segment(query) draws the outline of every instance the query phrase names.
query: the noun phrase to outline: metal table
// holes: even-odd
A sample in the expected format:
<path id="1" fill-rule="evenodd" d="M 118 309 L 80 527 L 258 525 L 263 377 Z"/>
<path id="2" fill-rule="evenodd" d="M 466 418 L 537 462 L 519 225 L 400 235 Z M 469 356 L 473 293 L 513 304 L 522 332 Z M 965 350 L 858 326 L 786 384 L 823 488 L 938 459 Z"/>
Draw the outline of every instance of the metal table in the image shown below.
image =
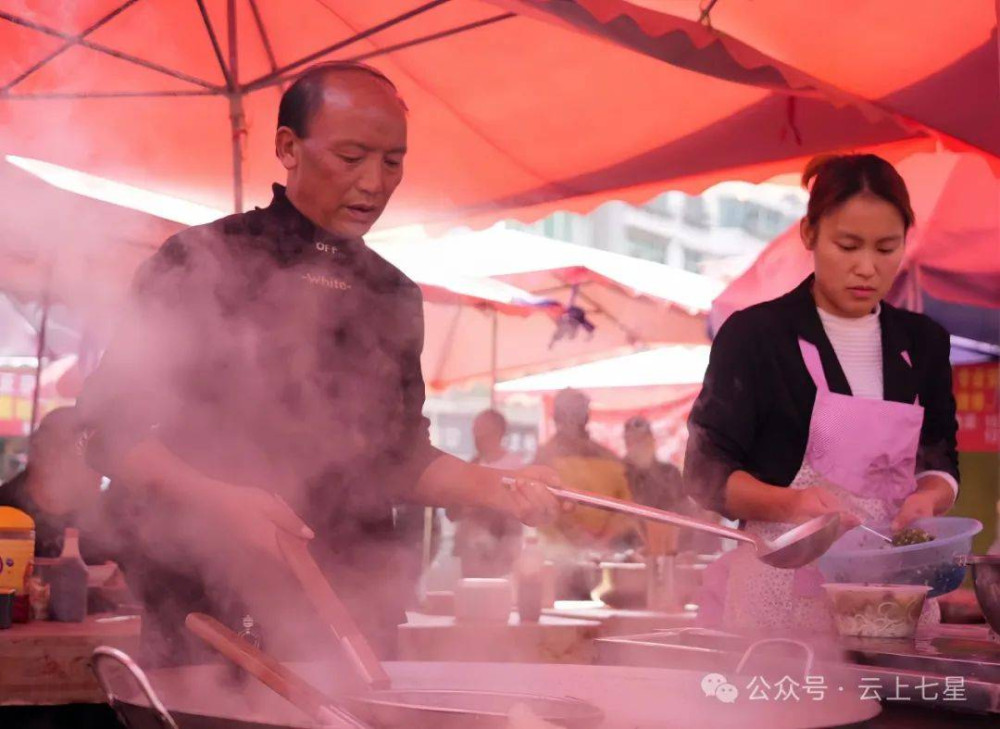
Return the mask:
<path id="1" fill-rule="evenodd" d="M 815 677 L 833 673 L 841 685 L 852 683 L 877 697 L 888 708 L 930 708 L 952 717 L 962 714 L 1000 715 L 1000 644 L 989 640 L 987 626 L 968 625 L 954 626 L 936 626 L 914 639 L 898 640 L 831 638 L 826 644 L 821 640 L 809 642 L 815 657 L 812 673 Z M 602 664 L 677 667 L 714 672 L 732 671 L 754 639 L 705 629 L 688 628 L 662 631 L 641 635 L 600 638 L 597 642 L 597 661 Z M 789 644 L 786 648 L 763 658 L 761 671 L 786 670 L 798 649 Z M 833 685 L 832 690 L 844 689 Z"/>

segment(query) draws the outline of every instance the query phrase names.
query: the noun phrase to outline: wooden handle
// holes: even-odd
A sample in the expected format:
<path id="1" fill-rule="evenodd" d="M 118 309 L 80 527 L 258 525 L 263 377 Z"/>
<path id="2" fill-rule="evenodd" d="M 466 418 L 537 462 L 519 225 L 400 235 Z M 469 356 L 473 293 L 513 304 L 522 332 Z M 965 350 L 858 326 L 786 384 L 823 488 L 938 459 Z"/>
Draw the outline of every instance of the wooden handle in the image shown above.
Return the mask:
<path id="1" fill-rule="evenodd" d="M 192 613 L 186 617 L 185 625 L 191 632 L 231 661 L 247 671 L 316 721 L 326 723 L 330 712 L 326 696 L 271 657 L 241 638 L 209 615 Z"/>
<path id="2" fill-rule="evenodd" d="M 307 542 L 278 529 L 277 536 L 279 546 L 293 573 L 303 587 L 307 597 L 320 616 L 339 640 L 362 680 L 372 689 L 390 688 L 390 679 L 371 646 L 361 632 L 347 609 L 339 599 L 309 552 Z"/>

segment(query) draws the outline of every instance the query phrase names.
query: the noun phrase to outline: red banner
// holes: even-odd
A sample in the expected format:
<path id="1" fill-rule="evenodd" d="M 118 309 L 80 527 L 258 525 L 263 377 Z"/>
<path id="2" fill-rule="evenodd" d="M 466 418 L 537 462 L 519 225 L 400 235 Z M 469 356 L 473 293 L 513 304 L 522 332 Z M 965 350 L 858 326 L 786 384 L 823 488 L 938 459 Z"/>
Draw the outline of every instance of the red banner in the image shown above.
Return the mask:
<path id="1" fill-rule="evenodd" d="M 963 452 L 1000 452 L 1000 401 L 997 396 L 1000 385 L 1000 364 L 992 362 L 983 364 L 956 366 L 953 370 L 953 382 L 957 408 L 958 429 L 958 449 Z"/>

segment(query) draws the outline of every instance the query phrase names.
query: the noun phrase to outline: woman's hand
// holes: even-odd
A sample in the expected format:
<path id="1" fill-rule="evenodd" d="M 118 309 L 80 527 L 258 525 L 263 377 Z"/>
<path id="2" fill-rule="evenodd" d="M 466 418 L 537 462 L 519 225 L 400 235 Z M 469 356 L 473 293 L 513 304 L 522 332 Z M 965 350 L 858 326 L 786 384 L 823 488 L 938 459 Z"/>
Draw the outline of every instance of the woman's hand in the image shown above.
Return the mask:
<path id="1" fill-rule="evenodd" d="M 916 520 L 946 513 L 953 504 L 955 495 L 953 490 L 946 480 L 937 476 L 929 475 L 921 480 L 917 490 L 905 499 L 891 525 L 891 530 L 895 532 L 908 526 Z"/>
<path id="2" fill-rule="evenodd" d="M 794 523 L 801 523 L 815 517 L 833 513 L 839 514 L 841 521 L 841 528 L 846 530 L 860 525 L 860 519 L 849 511 L 833 493 L 821 487 L 810 487 L 803 489 L 789 489 L 789 500 L 788 521 Z"/>

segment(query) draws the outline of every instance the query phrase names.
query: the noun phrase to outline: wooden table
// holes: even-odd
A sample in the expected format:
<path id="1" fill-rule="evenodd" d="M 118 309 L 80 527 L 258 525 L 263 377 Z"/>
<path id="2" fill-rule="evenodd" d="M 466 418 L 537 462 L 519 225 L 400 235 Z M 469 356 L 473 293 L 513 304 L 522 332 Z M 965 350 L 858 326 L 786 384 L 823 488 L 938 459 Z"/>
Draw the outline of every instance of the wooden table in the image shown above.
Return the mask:
<path id="1" fill-rule="evenodd" d="M 662 629 L 695 626 L 697 615 L 696 611 L 686 610 L 667 612 L 639 609 L 623 609 L 611 608 L 598 601 L 557 601 L 554 607 L 543 611 L 544 616 L 595 621 L 600 623 L 600 637 L 605 637 L 647 633 Z"/>
<path id="2" fill-rule="evenodd" d="M 408 623 L 399 626 L 399 660 L 423 661 L 512 662 L 559 663 L 592 663 L 595 656 L 594 640 L 599 637 L 600 623 L 592 620 L 543 615 L 538 623 L 522 623 L 514 612 L 506 624 L 456 621 L 455 617 L 407 613 Z"/>
<path id="3" fill-rule="evenodd" d="M 11 629 L 0 631 L 0 705 L 54 705 L 84 703 L 103 703 L 104 699 L 90 670 L 89 663 L 93 649 L 100 645 L 108 645 L 132 654 L 138 651 L 140 620 L 139 616 L 90 615 L 83 623 L 34 622 L 13 625 Z"/>

